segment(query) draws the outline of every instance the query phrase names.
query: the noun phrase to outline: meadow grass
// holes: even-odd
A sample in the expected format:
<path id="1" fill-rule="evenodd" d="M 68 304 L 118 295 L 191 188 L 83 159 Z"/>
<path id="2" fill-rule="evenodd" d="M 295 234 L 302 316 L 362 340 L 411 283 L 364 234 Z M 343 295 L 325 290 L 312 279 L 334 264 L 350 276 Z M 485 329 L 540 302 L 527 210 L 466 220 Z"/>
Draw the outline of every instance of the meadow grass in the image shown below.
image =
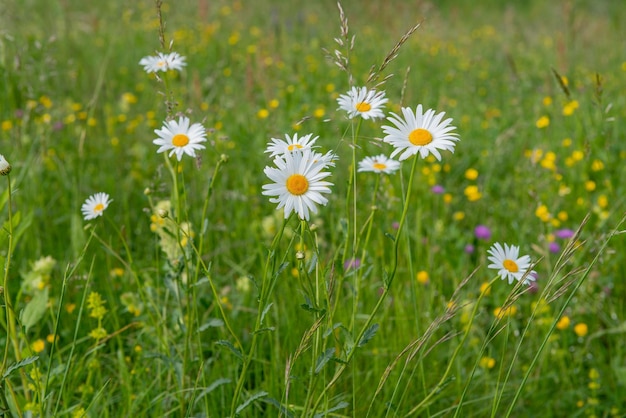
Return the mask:
<path id="1" fill-rule="evenodd" d="M 626 412 L 626 308 L 624 220 L 626 65 L 622 49 L 626 9 L 617 2 L 568 1 L 480 2 L 480 7 L 460 2 L 295 2 L 250 1 L 104 2 L 8 0 L 0 4 L 0 151 L 11 167 L 0 193 L 2 278 L 0 416 L 286 416 L 588 416 L 623 416 Z M 451 118 L 460 139 L 453 153 L 405 160 L 396 174 L 356 172 L 357 163 L 367 156 L 390 154 L 393 148 L 382 140 L 384 120 L 348 119 L 335 100 L 354 86 L 375 87 L 387 95 L 385 114 L 421 104 Z M 318 136 L 319 151 L 335 153 L 329 202 L 308 220 L 287 217 L 262 193 L 272 161 L 264 151 L 270 139 L 294 134 Z M 157 153 L 155 129 L 183 114 L 207 129 L 206 149 L 179 160 Z M 487 251 L 496 241 L 516 245 L 531 258 L 537 279 L 531 286 L 503 281 L 488 266 Z M 140 58 L 172 50 L 187 58 L 184 70 L 147 74 L 139 64 Z M 101 217 L 86 221 L 80 206 L 96 192 L 106 192 L 112 200 Z"/>

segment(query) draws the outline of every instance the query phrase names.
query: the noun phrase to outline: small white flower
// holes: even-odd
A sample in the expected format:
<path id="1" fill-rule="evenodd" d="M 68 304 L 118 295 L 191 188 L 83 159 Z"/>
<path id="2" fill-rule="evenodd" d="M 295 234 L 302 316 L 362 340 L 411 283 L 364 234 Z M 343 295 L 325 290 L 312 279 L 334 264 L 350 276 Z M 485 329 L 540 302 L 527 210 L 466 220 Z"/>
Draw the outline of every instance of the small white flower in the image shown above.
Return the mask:
<path id="1" fill-rule="evenodd" d="M 440 150 L 448 150 L 454 153 L 455 142 L 459 140 L 458 134 L 452 132 L 456 127 L 450 126 L 451 118 L 447 119 L 442 122 L 445 112 L 437 114 L 431 108 L 422 113 L 422 106 L 420 104 L 414 113 L 409 107 L 402 108 L 403 118 L 393 113 L 386 119 L 396 126 L 383 126 L 383 132 L 387 135 L 383 140 L 396 148 L 391 154 L 392 158 L 401 153 L 399 160 L 402 161 L 418 153 L 425 159 L 429 154 L 433 154 L 437 160 L 441 160 Z"/>
<path id="2" fill-rule="evenodd" d="M 102 215 L 104 211 L 112 201 L 107 193 L 100 192 L 93 195 L 89 197 L 81 207 L 81 211 L 83 215 L 85 220 L 90 220 Z"/>
<path id="3" fill-rule="evenodd" d="M 159 137 L 153 140 L 153 143 L 160 146 L 156 153 L 170 151 L 169 156 L 175 154 L 179 162 L 182 159 L 183 153 L 195 158 L 195 151 L 206 148 L 201 143 L 206 141 L 206 132 L 204 127 L 199 123 L 195 123 L 190 126 L 190 121 L 187 117 L 181 116 L 178 121 L 173 120 L 169 121 L 165 121 L 162 129 L 158 129 L 154 131 Z"/>
<path id="4" fill-rule="evenodd" d="M 265 151 L 266 153 L 270 153 L 270 158 L 284 154 L 296 150 L 312 149 L 316 141 L 319 137 L 318 136 L 312 137 L 312 133 L 299 138 L 297 133 L 290 137 L 287 133 L 285 136 L 285 140 L 272 138 Z"/>
<path id="5" fill-rule="evenodd" d="M 392 174 L 400 168 L 400 163 L 397 161 L 389 158 L 383 154 L 373 157 L 365 157 L 359 164 L 358 172 L 370 172 Z"/>
<path id="6" fill-rule="evenodd" d="M 488 251 L 489 255 L 488 260 L 493 263 L 488 265 L 489 268 L 498 270 L 498 274 L 502 280 L 508 280 L 510 285 L 515 280 L 519 281 L 523 279 L 524 283 L 528 285 L 537 279 L 534 277 L 535 271 L 529 271 L 531 264 L 530 256 L 526 255 L 519 257 L 519 247 L 511 245 L 504 244 L 504 248 L 500 243 L 495 243 Z"/>
<path id="7" fill-rule="evenodd" d="M 327 205 L 328 199 L 321 194 L 331 193 L 330 187 L 332 183 L 322 180 L 332 173 L 324 171 L 328 166 L 328 158 L 319 153 L 315 153 L 309 149 L 290 152 L 274 158 L 275 167 L 265 167 L 264 172 L 273 183 L 264 185 L 262 194 L 268 196 L 275 196 L 269 199 L 271 203 L 278 203 L 277 209 L 284 208 L 284 217 L 287 218 L 293 211 L 297 213 L 300 219 L 310 220 L 310 212 L 317 213 L 317 205 Z"/>
<path id="8" fill-rule="evenodd" d="M 383 118 L 384 116 L 382 109 L 388 100 L 385 96 L 385 92 L 378 92 L 374 90 L 369 90 L 365 87 L 352 87 L 347 94 L 341 95 L 337 98 L 339 108 L 347 112 L 350 119 L 354 118 L 356 116 L 360 116 L 364 119 L 370 119 Z"/>
<path id="9" fill-rule="evenodd" d="M 0 154 L 0 175 L 4 176 L 8 175 L 11 171 L 11 166 L 4 156 Z"/>
<path id="10" fill-rule="evenodd" d="M 148 56 L 141 59 L 139 64 L 142 65 L 147 73 L 155 73 L 159 71 L 165 72 L 169 70 L 176 70 L 181 71 L 186 64 L 184 57 L 175 52 L 164 54 L 159 52 L 156 56 Z"/>

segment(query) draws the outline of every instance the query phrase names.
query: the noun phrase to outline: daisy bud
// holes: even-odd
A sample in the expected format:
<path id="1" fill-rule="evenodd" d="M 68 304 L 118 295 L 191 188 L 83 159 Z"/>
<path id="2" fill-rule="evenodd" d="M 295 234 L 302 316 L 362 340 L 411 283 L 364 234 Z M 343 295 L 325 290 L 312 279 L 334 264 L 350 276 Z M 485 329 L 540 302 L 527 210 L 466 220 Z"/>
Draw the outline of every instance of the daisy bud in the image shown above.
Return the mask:
<path id="1" fill-rule="evenodd" d="M 0 175 L 4 176 L 8 175 L 11 171 L 11 166 L 8 162 L 3 155 L 0 155 Z"/>

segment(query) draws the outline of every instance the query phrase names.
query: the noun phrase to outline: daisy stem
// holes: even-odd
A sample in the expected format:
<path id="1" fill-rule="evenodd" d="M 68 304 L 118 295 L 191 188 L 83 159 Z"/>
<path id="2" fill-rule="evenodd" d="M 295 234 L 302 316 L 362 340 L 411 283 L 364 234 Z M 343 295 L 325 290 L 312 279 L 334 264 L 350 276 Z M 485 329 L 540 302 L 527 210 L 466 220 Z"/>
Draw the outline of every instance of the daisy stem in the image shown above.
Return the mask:
<path id="1" fill-rule="evenodd" d="M 231 406 L 230 416 L 235 418 L 236 414 L 237 404 L 239 400 L 253 356 L 255 352 L 260 329 L 261 329 L 263 319 L 269 308 L 268 301 L 274 289 L 277 277 L 275 268 L 276 264 L 276 249 L 282 237 L 286 226 L 290 218 L 284 221 L 280 230 L 275 236 L 270 247 L 265 264 L 260 294 L 258 300 L 259 303 L 255 325 L 249 349 L 247 354 L 242 354 L 243 358 L 243 362 L 232 399 Z M 241 349 L 243 353 L 243 347 Z"/>
<path id="2" fill-rule="evenodd" d="M 3 296 L 6 315 L 6 326 L 8 335 L 14 350 L 15 361 L 18 362 L 21 360 L 21 353 L 19 347 L 19 341 L 14 317 L 15 313 L 10 296 L 10 290 L 8 284 L 8 279 L 14 244 L 13 239 L 14 235 L 13 230 L 12 205 L 12 195 L 10 174 L 7 174 L 8 188 L 7 192 L 8 194 L 7 206 L 8 214 L 8 247 L 4 269 L 3 286 Z M 5 347 L 2 363 L 0 369 L 0 375 L 4 375 L 7 365 L 9 348 L 10 344 L 8 342 Z M 22 381 L 23 387 L 27 388 L 27 381 L 24 368 L 20 368 L 20 373 Z M 14 405 L 18 405 L 15 399 L 14 392 L 10 391 L 14 398 Z M 30 393 L 26 390 L 26 398 L 30 400 Z M 10 384 L 8 379 L 3 379 L 9 387 Z"/>
<path id="3" fill-rule="evenodd" d="M 360 117 L 355 130 L 352 123 L 353 135 L 351 147 L 352 151 L 352 162 L 350 167 L 349 180 L 347 189 L 346 204 L 346 214 L 348 219 L 352 218 L 352 227 L 353 231 L 352 236 L 352 242 L 353 246 L 352 251 L 352 258 L 356 254 L 357 236 L 357 229 L 356 225 L 357 219 L 357 209 L 356 198 L 357 194 L 356 165 L 356 153 L 358 137 L 362 121 Z M 342 265 L 345 263 L 348 252 L 348 247 L 350 240 L 350 224 L 346 231 L 346 235 L 342 259 Z M 351 201 L 350 197 L 352 193 L 352 201 Z M 349 205 L 352 202 L 352 207 Z"/>
<path id="4" fill-rule="evenodd" d="M 373 220 L 377 211 L 376 200 L 376 196 L 379 188 L 380 180 L 380 175 L 376 177 L 374 190 L 372 196 L 371 211 L 359 234 L 359 241 L 357 241 L 357 248 L 361 247 L 360 241 L 364 231 L 367 228 L 364 242 L 362 246 L 360 262 L 362 263 L 366 256 L 366 251 L 370 238 L 373 225 Z M 352 268 L 356 270 L 354 272 L 355 277 L 353 307 L 353 313 L 350 326 L 352 330 L 356 322 L 360 291 L 360 285 L 363 274 L 363 269 L 358 268 L 355 260 L 352 265 Z"/>
<path id="5" fill-rule="evenodd" d="M 384 283 L 383 291 L 376 304 L 354 340 L 355 346 L 347 353 L 345 362 L 340 365 L 332 378 L 322 391 L 317 400 L 313 410 L 316 410 L 323 400 L 326 394 L 337 381 L 350 363 L 356 352 L 362 338 L 365 333 L 369 328 L 374 318 L 389 292 L 397 270 L 398 258 L 399 239 L 407 216 L 413 182 L 417 165 L 418 156 L 415 156 L 411 170 L 405 198 L 403 210 L 397 232 L 394 241 L 394 260 L 391 272 L 388 276 Z"/>
<path id="6" fill-rule="evenodd" d="M 442 390 L 445 386 L 453 366 L 458 355 L 464 347 L 465 342 L 471 330 L 473 322 L 477 315 L 480 304 L 483 298 L 487 292 L 481 292 L 476 302 L 475 303 L 467 325 L 466 325 L 464 334 L 457 346 L 448 363 L 447 368 L 437 384 L 421 402 L 405 415 L 408 416 L 413 416 L 423 409 L 424 407 L 428 406 L 432 398 Z M 497 276 L 489 282 L 489 287 L 491 287 L 495 281 L 500 278 Z"/>

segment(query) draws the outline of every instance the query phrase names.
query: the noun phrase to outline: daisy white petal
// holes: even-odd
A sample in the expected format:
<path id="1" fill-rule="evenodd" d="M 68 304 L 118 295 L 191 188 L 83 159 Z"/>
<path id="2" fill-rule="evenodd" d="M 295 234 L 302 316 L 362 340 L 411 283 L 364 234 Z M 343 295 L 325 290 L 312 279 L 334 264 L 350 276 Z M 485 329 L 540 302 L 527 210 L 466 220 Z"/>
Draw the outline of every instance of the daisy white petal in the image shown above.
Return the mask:
<path id="1" fill-rule="evenodd" d="M 360 161 L 359 164 L 358 172 L 372 172 L 379 173 L 392 174 L 400 168 L 400 163 L 397 161 L 389 158 L 383 154 L 373 157 L 367 157 Z"/>
<path id="2" fill-rule="evenodd" d="M 156 153 L 168 151 L 170 157 L 175 154 L 179 162 L 185 153 L 191 157 L 195 157 L 195 151 L 206 148 L 201 143 L 206 141 L 206 132 L 204 127 L 200 123 L 195 123 L 190 126 L 190 120 L 186 117 L 182 116 L 177 120 L 165 121 L 162 129 L 156 129 L 154 132 L 160 137 L 153 140 L 153 143 L 160 146 Z"/>
<path id="3" fill-rule="evenodd" d="M 155 56 L 149 56 L 143 57 L 138 64 L 142 65 L 147 73 L 165 72 L 169 70 L 176 70 L 181 71 L 186 64 L 184 57 L 177 53 L 173 52 L 166 54 L 160 52 Z"/>
<path id="4" fill-rule="evenodd" d="M 89 197 L 81 207 L 81 211 L 83 215 L 85 220 L 90 220 L 102 215 L 104 211 L 112 201 L 107 193 L 100 192 L 93 195 Z"/>
<path id="5" fill-rule="evenodd" d="M 274 160 L 275 167 L 265 167 L 264 172 L 273 183 L 264 185 L 262 194 L 270 197 L 270 202 L 278 204 L 277 209 L 284 208 L 284 218 L 288 217 L 292 211 L 296 212 L 300 219 L 310 220 L 310 213 L 317 213 L 317 205 L 327 205 L 328 199 L 323 195 L 331 192 L 329 187 L 333 184 L 323 180 L 332 173 L 324 171 L 329 165 L 328 158 L 307 148 L 303 150 L 296 150 L 277 156 Z"/>
<path id="6" fill-rule="evenodd" d="M 369 90 L 365 87 L 352 87 L 348 94 L 340 95 L 337 99 L 339 105 L 339 109 L 346 111 L 350 120 L 356 116 L 360 116 L 364 119 L 384 118 L 383 110 L 384 104 L 389 100 L 383 96 L 385 96 L 385 92 L 378 92 L 375 90 Z"/>
<path id="7" fill-rule="evenodd" d="M 402 108 L 402 116 L 393 113 L 386 119 L 394 126 L 383 126 L 383 131 L 386 135 L 383 140 L 396 148 L 391 154 L 392 158 L 400 154 L 399 160 L 402 161 L 419 153 L 422 158 L 426 158 L 431 153 L 437 160 L 441 160 L 440 150 L 448 150 L 453 152 L 458 140 L 458 134 L 452 131 L 457 128 L 450 125 L 452 118 L 441 121 L 446 113 L 435 114 L 435 110 L 429 109 L 424 112 L 419 104 L 414 113 L 409 107 Z"/>
<path id="8" fill-rule="evenodd" d="M 285 140 L 272 138 L 265 151 L 266 153 L 270 153 L 270 158 L 297 150 L 312 149 L 316 141 L 320 137 L 308 134 L 299 138 L 297 133 L 290 137 L 287 133 L 285 136 Z"/>
<path id="9" fill-rule="evenodd" d="M 530 256 L 526 255 L 519 257 L 519 247 L 505 243 L 503 247 L 500 243 L 495 243 L 488 251 L 488 260 L 492 263 L 487 266 L 489 268 L 498 270 L 498 275 L 504 280 L 508 280 L 509 284 L 512 284 L 514 280 L 521 281 L 525 284 L 529 285 L 533 281 L 535 281 L 535 271 L 529 271 L 531 264 Z"/>

